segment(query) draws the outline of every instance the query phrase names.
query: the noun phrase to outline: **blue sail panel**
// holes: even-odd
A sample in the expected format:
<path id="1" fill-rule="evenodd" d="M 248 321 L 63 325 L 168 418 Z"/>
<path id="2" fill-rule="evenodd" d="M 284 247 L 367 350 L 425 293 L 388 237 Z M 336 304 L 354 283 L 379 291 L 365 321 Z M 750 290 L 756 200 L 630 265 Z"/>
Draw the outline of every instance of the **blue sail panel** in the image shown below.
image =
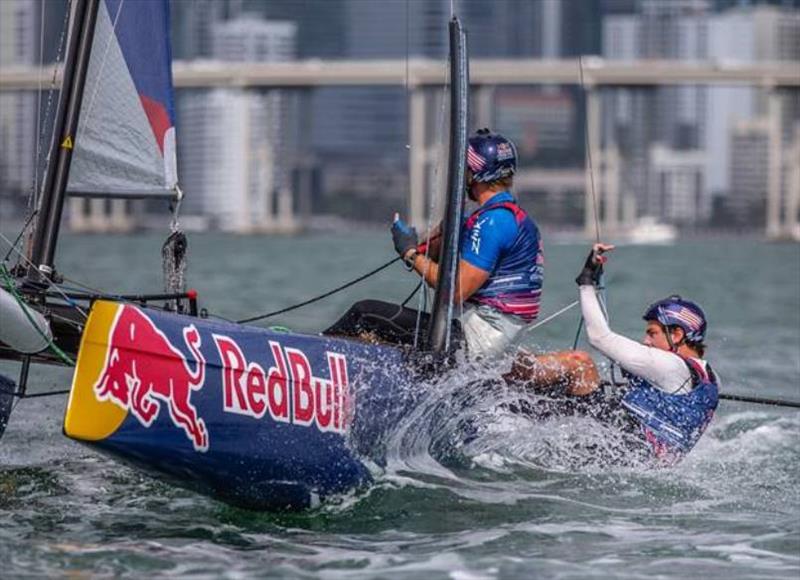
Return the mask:
<path id="1" fill-rule="evenodd" d="M 169 5 L 167 0 L 151 0 L 144 2 L 105 0 L 100 3 L 68 187 L 68 192 L 99 194 L 145 194 L 164 195 L 174 190 L 177 184 L 174 95 L 171 71 L 171 61 Z"/>

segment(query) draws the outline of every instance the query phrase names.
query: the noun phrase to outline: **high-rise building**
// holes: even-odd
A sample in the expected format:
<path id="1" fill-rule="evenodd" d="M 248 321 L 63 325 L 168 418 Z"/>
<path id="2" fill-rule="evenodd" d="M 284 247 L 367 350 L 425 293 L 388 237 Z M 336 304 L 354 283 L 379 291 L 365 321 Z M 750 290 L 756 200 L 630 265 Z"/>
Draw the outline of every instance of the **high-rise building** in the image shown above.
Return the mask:
<path id="1" fill-rule="evenodd" d="M 535 89 L 517 88 L 497 92 L 495 100 L 496 110 L 494 128 L 515 142 L 520 159 L 527 163 L 543 151 L 553 152 L 563 160 L 565 150 L 573 146 L 573 131 L 575 124 L 575 105 L 569 94 L 561 91 L 545 92 Z"/>
<path id="2" fill-rule="evenodd" d="M 730 189 L 726 201 L 728 213 L 736 225 L 742 226 L 762 224 L 765 218 L 765 207 L 768 185 L 769 139 L 769 126 L 765 119 L 757 120 L 740 120 L 731 127 L 729 138 L 729 159 L 727 165 L 729 172 Z"/>
<path id="3" fill-rule="evenodd" d="M 695 86 L 680 86 L 649 89 L 616 89 L 605 101 L 607 119 L 605 123 L 606 139 L 619 147 L 623 158 L 622 171 L 623 197 L 635 196 L 640 213 L 687 223 L 705 219 L 709 215 L 710 199 L 704 167 L 696 179 L 686 178 L 687 172 L 694 173 L 705 141 L 707 88 Z M 707 0 L 642 0 L 636 14 L 616 14 L 603 19 L 603 53 L 606 58 L 624 60 L 652 59 L 703 60 L 707 59 L 710 4 Z M 696 207 L 691 212 L 683 208 L 691 199 Z M 680 196 L 673 200 L 663 198 L 670 195 Z M 661 163 L 655 174 L 654 162 Z M 688 187 L 700 188 L 689 192 Z"/>
<path id="4" fill-rule="evenodd" d="M 19 214 L 23 209 L 34 184 L 34 174 L 36 163 L 37 124 L 36 119 L 36 95 L 30 92 L 8 93 L 0 93 L 0 196 L 4 201 L 0 206 L 0 220 Z M 11 67 L 17 65 L 32 66 L 38 64 L 39 28 L 39 3 L 35 0 L 7 0 L 0 3 L 0 67 Z"/>
<path id="5" fill-rule="evenodd" d="M 737 119 L 750 119 L 756 112 L 756 91 L 750 87 L 710 87 L 706 115 L 707 120 L 706 149 L 710 152 L 708 170 L 708 185 L 712 192 L 728 191 L 729 186 L 729 164 L 733 157 L 729 151 L 731 133 L 729 125 Z M 712 16 L 709 28 L 709 59 L 721 62 L 745 63 L 754 61 L 755 51 L 754 23 L 750 11 L 733 10 Z"/>
<path id="6" fill-rule="evenodd" d="M 650 150 L 656 145 L 673 149 L 676 155 L 683 151 L 706 151 L 703 178 L 696 181 L 704 189 L 697 192 L 698 208 L 694 215 L 701 219 L 710 196 L 733 190 L 731 163 L 736 156 L 730 152 L 733 124 L 765 114 L 767 106 L 764 91 L 749 87 L 719 87 L 684 86 L 650 89 L 618 89 L 606 101 L 605 136 L 620 146 L 623 156 L 623 187 L 635 193 L 641 213 L 656 214 L 669 206 L 660 197 L 668 190 L 653 187 L 659 180 L 652 174 L 654 158 L 664 159 L 664 151 L 655 157 Z M 714 61 L 723 64 L 742 64 L 767 60 L 800 60 L 800 11 L 786 7 L 759 5 L 748 6 L 740 5 L 720 13 L 713 13 L 707 0 L 644 0 L 636 5 L 636 12 L 607 16 L 603 24 L 603 51 L 606 58 L 629 60 L 652 58 Z M 785 99 L 783 114 L 784 141 L 788 139 L 797 113 Z"/>
<path id="7" fill-rule="evenodd" d="M 183 129 L 181 139 L 196 145 L 186 145 L 181 160 L 183 185 L 187 193 L 186 204 L 183 212 L 188 218 L 188 225 L 197 224 L 201 227 L 242 233 L 292 228 L 291 194 L 288 189 L 279 187 L 275 180 L 280 159 L 275 158 L 275 147 L 267 137 L 274 107 L 270 107 L 269 96 L 233 89 L 217 89 L 186 94 L 182 99 L 180 112 Z"/>
<path id="8" fill-rule="evenodd" d="M 653 203 L 653 213 L 669 223 L 685 226 L 694 226 L 707 222 L 711 215 L 711 197 L 702 193 L 706 190 L 704 182 L 705 176 L 706 155 L 704 151 L 696 149 L 688 150 L 679 150 L 655 143 L 650 149 L 651 178 L 650 193 Z"/>
<path id="9" fill-rule="evenodd" d="M 760 5 L 753 7 L 737 7 L 715 15 L 710 19 L 709 38 L 709 59 L 722 63 L 741 64 L 763 61 L 800 61 L 800 11 L 773 6 Z M 715 87 L 710 89 L 706 114 L 708 127 L 705 147 L 714 154 L 709 160 L 708 172 L 711 191 L 733 191 L 733 184 L 728 179 L 732 174 L 728 166 L 735 157 L 729 154 L 732 126 L 739 121 L 751 119 L 766 113 L 766 93 L 754 87 Z M 792 118 L 796 118 L 798 114 L 790 109 L 784 109 L 784 138 L 788 139 L 792 129 Z"/>
<path id="10" fill-rule="evenodd" d="M 179 110 L 181 180 L 187 195 L 184 213 L 195 218 L 205 218 L 209 226 L 228 231 L 247 232 L 294 228 L 292 194 L 289 180 L 292 152 L 292 125 L 297 117 L 291 114 L 289 96 L 281 90 L 251 91 L 232 89 L 193 91 L 181 96 Z M 268 21 L 253 15 L 245 14 L 233 19 L 214 23 L 211 33 L 211 57 L 225 61 L 248 62 L 279 62 L 295 59 L 296 24 L 289 22 Z"/>
<path id="11" fill-rule="evenodd" d="M 297 26 L 293 22 L 283 21 L 268 21 L 256 16 L 247 14 L 235 19 L 215 23 L 212 29 L 212 57 L 216 60 L 235 62 L 284 62 L 296 59 L 296 38 Z"/>
<path id="12" fill-rule="evenodd" d="M 357 180 L 361 166 L 380 166 L 407 176 L 409 107 L 407 91 L 402 87 L 354 87 L 350 88 L 327 88 L 316 91 L 314 97 L 313 145 L 324 171 L 333 166 L 337 171 L 346 165 Z M 403 59 L 426 58 L 441 61 L 442 70 L 446 69 L 449 39 L 447 25 L 454 4 L 449 0 L 428 0 L 421 2 L 402 0 L 345 0 L 343 34 L 346 39 L 341 57 L 348 59 Z M 558 57 L 563 53 L 563 3 L 559 0 L 504 0 L 500 3 L 481 0 L 460 0 L 457 4 L 458 13 L 468 35 L 471 58 Z M 429 141 L 442 140 L 441 99 L 444 93 L 431 90 L 428 96 Z M 381 191 L 381 196 L 396 199 L 395 206 L 402 207 L 408 188 L 401 179 L 389 179 L 390 184 L 400 185 L 394 189 Z M 484 118 L 484 122 L 491 123 L 496 119 Z"/>
<path id="13" fill-rule="evenodd" d="M 210 58 L 212 54 L 212 31 L 215 24 L 225 19 L 227 5 L 225 0 L 171 0 L 172 46 L 174 58 L 179 59 L 195 59 Z"/>
<path id="14" fill-rule="evenodd" d="M 754 87 L 717 87 L 710 89 L 707 111 L 708 126 L 706 148 L 710 153 L 708 166 L 709 188 L 720 195 L 727 213 L 738 225 L 756 225 L 764 222 L 770 170 L 783 174 L 790 155 L 795 129 L 800 121 L 800 100 L 790 94 L 778 94 L 780 119 L 770 121 L 769 115 L 777 112 L 769 109 L 770 91 Z M 758 5 L 735 7 L 714 16 L 711 21 L 709 40 L 709 58 L 723 63 L 744 64 L 762 61 L 800 61 L 800 10 L 785 7 Z M 775 177 L 773 193 L 776 205 L 784 207 L 787 200 L 793 196 L 792 184 L 783 177 Z M 783 156 L 770 147 L 770 122 L 777 122 L 781 132 L 780 139 Z M 780 211 L 772 217 L 780 216 Z"/>

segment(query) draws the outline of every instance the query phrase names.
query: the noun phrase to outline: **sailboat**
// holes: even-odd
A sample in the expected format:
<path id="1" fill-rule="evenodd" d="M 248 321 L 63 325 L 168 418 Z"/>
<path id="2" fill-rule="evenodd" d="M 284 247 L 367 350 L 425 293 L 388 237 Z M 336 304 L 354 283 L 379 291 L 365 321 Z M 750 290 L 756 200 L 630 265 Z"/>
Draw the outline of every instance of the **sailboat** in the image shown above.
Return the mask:
<path id="1" fill-rule="evenodd" d="M 195 296 L 188 292 L 126 299 L 87 295 L 88 318 L 64 330 L 54 325 L 51 307 L 54 251 L 63 199 L 68 190 L 87 195 L 154 195 L 179 198 L 175 167 L 175 137 L 169 53 L 168 0 L 124 4 L 121 0 L 76 0 L 56 131 L 30 265 L 13 293 L 18 346 L 5 344 L 5 355 L 24 359 L 54 360 L 41 349 L 60 345 L 61 354 L 76 361 L 64 419 L 64 435 L 148 473 L 239 505 L 262 509 L 304 508 L 332 495 L 349 492 L 368 484 L 381 460 L 381 436 L 414 402 L 405 385 L 436 366 L 450 351 L 459 232 L 462 221 L 468 112 L 468 77 L 466 35 L 456 17 L 450 23 L 450 132 L 447 197 L 443 226 L 440 272 L 427 333 L 420 348 L 368 343 L 342 337 L 286 333 L 199 317 Z M 105 83 L 108 70 L 117 86 Z M 109 128 L 121 124 L 121 135 Z M 90 125 L 86 116 L 102 121 Z"/>

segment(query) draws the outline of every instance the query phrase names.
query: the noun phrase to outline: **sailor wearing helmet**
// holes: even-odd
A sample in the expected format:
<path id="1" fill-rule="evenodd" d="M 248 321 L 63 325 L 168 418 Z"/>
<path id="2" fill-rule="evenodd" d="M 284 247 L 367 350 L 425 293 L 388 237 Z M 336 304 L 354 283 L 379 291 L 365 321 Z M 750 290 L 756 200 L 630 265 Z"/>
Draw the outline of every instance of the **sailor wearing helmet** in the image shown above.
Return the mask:
<path id="1" fill-rule="evenodd" d="M 652 304 L 644 313 L 644 340 L 640 343 L 612 332 L 599 304 L 596 288 L 605 258 L 603 253 L 614 249 L 611 245 L 595 244 L 576 282 L 579 286 L 580 301 L 588 339 L 591 345 L 622 368 L 625 381 L 623 388 L 608 392 L 602 389 L 598 371 L 589 354 L 582 351 L 567 351 L 519 357 L 506 378 L 512 381 L 522 381 L 537 389 L 558 387 L 574 401 L 580 401 L 583 409 L 621 411 L 625 421 L 619 424 L 637 434 L 649 453 L 666 463 L 677 461 L 694 447 L 710 422 L 718 403 L 718 381 L 709 364 L 704 360 L 707 323 L 703 310 L 696 303 L 674 295 Z"/>
<path id="2" fill-rule="evenodd" d="M 543 254 L 540 232 L 534 221 L 518 204 L 511 191 L 517 160 L 516 148 L 510 139 L 482 128 L 469 138 L 467 154 L 467 189 L 469 198 L 479 205 L 462 225 L 459 271 L 455 298 L 459 314 L 458 338 L 463 338 L 470 355 L 491 356 L 501 354 L 522 329 L 538 317 L 543 279 Z M 324 334 L 371 336 L 378 340 L 400 343 L 412 343 L 418 327 L 424 334 L 429 315 L 402 306 L 374 300 L 358 302 L 333 326 Z M 395 248 L 408 267 L 422 277 L 429 286 L 436 287 L 439 275 L 438 263 L 440 246 L 436 230 L 429 238 L 430 243 L 420 244 L 416 230 L 395 216 L 392 233 Z"/>

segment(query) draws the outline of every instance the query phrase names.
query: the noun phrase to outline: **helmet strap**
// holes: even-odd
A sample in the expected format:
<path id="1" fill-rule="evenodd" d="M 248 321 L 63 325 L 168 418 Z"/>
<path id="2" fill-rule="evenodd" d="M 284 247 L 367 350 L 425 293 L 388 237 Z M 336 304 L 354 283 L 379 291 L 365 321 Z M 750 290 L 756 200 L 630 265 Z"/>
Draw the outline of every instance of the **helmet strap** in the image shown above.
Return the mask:
<path id="1" fill-rule="evenodd" d="M 671 330 L 669 326 L 662 324 L 662 328 L 665 334 L 671 352 L 677 353 L 677 348 L 671 337 Z"/>
<path id="2" fill-rule="evenodd" d="M 670 348 L 670 351 L 677 354 L 678 348 L 686 342 L 685 331 L 683 337 L 677 344 L 672 340 L 671 331 L 670 327 L 662 324 L 666 337 L 668 343 Z"/>

